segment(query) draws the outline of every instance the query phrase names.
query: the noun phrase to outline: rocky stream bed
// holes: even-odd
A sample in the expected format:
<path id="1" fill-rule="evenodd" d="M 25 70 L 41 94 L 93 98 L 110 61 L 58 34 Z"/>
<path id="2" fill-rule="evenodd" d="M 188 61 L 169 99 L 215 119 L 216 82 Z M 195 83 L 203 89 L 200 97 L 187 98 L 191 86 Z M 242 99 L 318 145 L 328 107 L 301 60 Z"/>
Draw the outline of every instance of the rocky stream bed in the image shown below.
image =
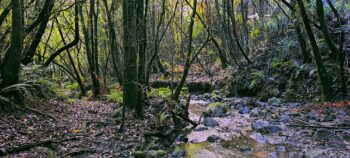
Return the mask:
<path id="1" fill-rule="evenodd" d="M 272 98 L 267 102 L 261 102 L 253 98 L 213 98 L 208 95 L 200 95 L 198 96 L 193 96 L 189 106 L 190 118 L 195 121 L 201 120 L 201 124 L 186 136 L 188 141 L 183 143 L 178 142 L 178 146 L 172 154 L 172 157 L 179 157 L 183 156 L 191 158 L 211 158 L 215 157 L 220 158 L 250 157 L 267 158 L 324 158 L 334 157 L 345 158 L 350 157 L 350 131 L 349 102 L 321 104 L 282 103 L 281 99 Z"/>

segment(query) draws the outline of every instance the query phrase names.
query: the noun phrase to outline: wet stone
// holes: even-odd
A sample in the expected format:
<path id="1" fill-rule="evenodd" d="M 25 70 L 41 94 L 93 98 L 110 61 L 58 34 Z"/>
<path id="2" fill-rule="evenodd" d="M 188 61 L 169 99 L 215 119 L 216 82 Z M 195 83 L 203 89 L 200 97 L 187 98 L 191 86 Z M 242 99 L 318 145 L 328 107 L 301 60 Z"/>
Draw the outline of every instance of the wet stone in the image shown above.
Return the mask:
<path id="1" fill-rule="evenodd" d="M 278 154 L 276 152 L 272 152 L 270 153 L 269 153 L 268 157 L 271 158 L 279 158 Z"/>
<path id="2" fill-rule="evenodd" d="M 332 135 L 332 132 L 330 130 L 324 129 L 320 129 L 316 131 L 313 137 L 315 140 L 321 141 L 329 139 Z"/>
<path id="3" fill-rule="evenodd" d="M 277 98 L 273 97 L 273 98 L 268 99 L 268 103 L 271 105 L 272 105 L 276 106 L 281 104 L 281 100 Z"/>
<path id="4" fill-rule="evenodd" d="M 254 130 L 263 134 L 270 134 L 275 133 L 281 130 L 281 128 L 275 125 L 269 125 L 271 124 L 267 121 L 259 120 L 252 123 L 252 125 L 253 130 Z"/>
<path id="5" fill-rule="evenodd" d="M 215 135 L 212 135 L 208 137 L 207 140 L 209 142 L 215 142 L 221 139 L 221 138 Z"/>
<path id="6" fill-rule="evenodd" d="M 250 147 L 246 146 L 242 146 L 241 148 L 240 146 L 240 151 L 243 153 L 247 153 L 251 152 L 252 149 Z"/>
<path id="7" fill-rule="evenodd" d="M 304 155 L 305 158 L 319 158 L 323 155 L 324 151 L 321 149 L 314 149 L 316 150 L 311 150 L 307 151 Z"/>
<path id="8" fill-rule="evenodd" d="M 147 157 L 147 153 L 143 151 L 136 151 L 132 153 L 132 157 L 133 156 L 137 158 L 143 158 Z"/>
<path id="9" fill-rule="evenodd" d="M 152 157 L 157 158 L 162 156 L 167 155 L 167 152 L 163 150 L 152 150 L 148 151 L 147 155 L 148 157 Z"/>
<path id="10" fill-rule="evenodd" d="M 186 152 L 182 149 L 178 149 L 180 150 L 174 150 L 171 155 L 172 158 L 178 158 L 185 157 Z"/>
<path id="11" fill-rule="evenodd" d="M 276 147 L 277 152 L 286 152 L 286 147 L 284 146 L 280 146 Z"/>
<path id="12" fill-rule="evenodd" d="M 224 107 L 222 106 L 217 106 L 213 109 L 215 110 L 212 110 L 213 117 L 214 116 L 218 116 L 216 117 L 223 116 L 226 112 L 226 111 Z"/>
<path id="13" fill-rule="evenodd" d="M 248 109 L 250 108 L 245 107 L 243 109 L 242 107 L 239 111 L 240 114 L 248 114 L 250 110 Z"/>
<path id="14" fill-rule="evenodd" d="M 204 125 L 210 127 L 219 126 L 219 124 L 215 119 L 208 117 L 206 117 L 203 122 L 204 122 Z"/>
<path id="15" fill-rule="evenodd" d="M 198 127 L 196 128 L 192 131 L 196 131 L 196 132 L 208 130 L 208 128 L 206 127 Z"/>
<path id="16" fill-rule="evenodd" d="M 260 133 L 253 133 L 250 137 L 256 141 L 260 143 L 266 143 L 266 140 L 264 136 Z"/>
<path id="17" fill-rule="evenodd" d="M 336 115 L 332 115 L 334 114 L 330 115 L 323 115 L 321 119 L 320 118 L 320 122 L 328 122 L 332 121 L 336 119 Z"/>

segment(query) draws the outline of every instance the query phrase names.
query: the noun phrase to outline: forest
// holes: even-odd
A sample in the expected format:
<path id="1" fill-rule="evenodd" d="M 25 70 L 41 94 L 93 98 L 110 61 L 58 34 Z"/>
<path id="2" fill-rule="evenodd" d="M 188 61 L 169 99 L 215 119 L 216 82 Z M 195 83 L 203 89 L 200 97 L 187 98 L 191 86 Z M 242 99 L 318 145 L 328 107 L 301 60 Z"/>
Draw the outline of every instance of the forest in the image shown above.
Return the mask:
<path id="1" fill-rule="evenodd" d="M 40 157 L 55 158 L 84 157 L 167 158 L 321 158 L 346 158 L 350 156 L 350 0 L 0 0 L 0 158 L 33 158 Z"/>

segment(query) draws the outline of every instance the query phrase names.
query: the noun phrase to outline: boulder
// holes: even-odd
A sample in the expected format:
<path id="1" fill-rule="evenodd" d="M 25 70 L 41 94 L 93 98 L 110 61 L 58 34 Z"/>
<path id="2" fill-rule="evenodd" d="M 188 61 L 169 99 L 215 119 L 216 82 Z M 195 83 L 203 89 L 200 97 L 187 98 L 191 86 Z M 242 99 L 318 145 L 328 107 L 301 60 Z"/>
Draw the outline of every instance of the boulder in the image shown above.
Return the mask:
<path id="1" fill-rule="evenodd" d="M 215 117 L 219 117 L 225 115 L 226 113 L 226 111 L 224 107 L 222 106 L 216 106 L 212 111 L 212 115 Z"/>
<path id="2" fill-rule="evenodd" d="M 215 135 L 212 135 L 208 137 L 207 140 L 209 142 L 215 142 L 221 139 L 221 138 Z"/>
<path id="3" fill-rule="evenodd" d="M 141 151 L 140 150 L 133 152 L 132 155 L 133 156 L 137 158 L 143 158 L 147 157 L 147 153 L 145 151 Z"/>
<path id="4" fill-rule="evenodd" d="M 281 130 L 281 128 L 279 126 L 273 125 L 267 121 L 262 120 L 258 120 L 252 123 L 252 129 L 260 133 L 265 134 L 270 134 L 275 133 Z"/>
<path id="5" fill-rule="evenodd" d="M 250 110 L 248 109 L 250 108 L 244 107 L 240 109 L 239 112 L 241 114 L 248 114 Z"/>
<path id="6" fill-rule="evenodd" d="M 151 150 L 147 152 L 147 157 L 158 158 L 162 156 L 167 155 L 167 152 L 163 150 Z"/>
<path id="7" fill-rule="evenodd" d="M 185 157 L 186 153 L 186 151 L 182 149 L 177 148 L 172 152 L 171 157 L 174 158 L 180 158 Z"/>
<path id="8" fill-rule="evenodd" d="M 279 105 L 283 102 L 281 100 L 275 97 L 268 99 L 268 104 L 276 106 L 277 105 Z"/>
<path id="9" fill-rule="evenodd" d="M 260 143 L 266 143 L 266 140 L 264 136 L 260 133 L 254 133 L 249 137 L 256 141 Z"/>
<path id="10" fill-rule="evenodd" d="M 204 124 L 204 126 L 212 127 L 217 126 L 219 126 L 219 124 L 215 119 L 208 117 L 206 117 L 203 122 Z"/>
<path id="11" fill-rule="evenodd" d="M 332 132 L 330 130 L 326 129 L 320 129 L 318 130 L 317 130 L 313 136 L 314 139 L 320 141 L 326 140 L 330 138 L 332 136 Z"/>
<path id="12" fill-rule="evenodd" d="M 307 158 L 318 158 L 322 156 L 324 152 L 322 149 L 313 149 L 315 150 L 310 150 L 306 152 L 305 151 L 304 157 Z"/>

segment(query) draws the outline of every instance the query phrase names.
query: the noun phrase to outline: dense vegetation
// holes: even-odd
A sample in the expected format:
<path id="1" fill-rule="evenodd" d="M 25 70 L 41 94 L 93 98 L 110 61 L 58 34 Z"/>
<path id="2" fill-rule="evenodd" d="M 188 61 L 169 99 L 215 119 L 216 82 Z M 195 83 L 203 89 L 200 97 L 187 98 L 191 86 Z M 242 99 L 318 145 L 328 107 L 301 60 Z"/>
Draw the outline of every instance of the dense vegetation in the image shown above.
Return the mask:
<path id="1" fill-rule="evenodd" d="M 100 0 L 0 0 L 0 114 L 5 118 L 19 111 L 32 112 L 52 118 L 50 114 L 40 111 L 45 104 L 55 105 L 52 101 L 68 104 L 67 109 L 76 104 L 85 105 L 80 101 L 99 106 L 94 101 L 100 101 L 117 104 L 112 109 L 113 125 L 119 127 L 113 132 L 126 132 L 131 129 L 131 121 L 152 120 L 152 132 L 145 133 L 146 145 L 149 137 L 165 138 L 175 133 L 174 139 L 181 133 L 190 133 L 180 130 L 190 123 L 194 128 L 199 125 L 202 117 L 207 117 L 204 111 L 198 122 L 191 120 L 189 116 L 190 103 L 194 95 L 211 99 L 212 103 L 211 111 L 221 106 L 224 98 L 241 97 L 252 97 L 260 101 L 275 105 L 281 102 L 297 102 L 314 103 L 344 101 L 349 100 L 350 70 L 350 0 Z M 173 126 L 165 121 L 172 116 Z M 45 145 L 47 142 L 38 143 L 32 147 Z M 27 150 L 33 147 L 13 150 Z M 9 154 L 18 152 L 9 150 Z M 7 153 L 0 151 L 0 156 Z"/>

